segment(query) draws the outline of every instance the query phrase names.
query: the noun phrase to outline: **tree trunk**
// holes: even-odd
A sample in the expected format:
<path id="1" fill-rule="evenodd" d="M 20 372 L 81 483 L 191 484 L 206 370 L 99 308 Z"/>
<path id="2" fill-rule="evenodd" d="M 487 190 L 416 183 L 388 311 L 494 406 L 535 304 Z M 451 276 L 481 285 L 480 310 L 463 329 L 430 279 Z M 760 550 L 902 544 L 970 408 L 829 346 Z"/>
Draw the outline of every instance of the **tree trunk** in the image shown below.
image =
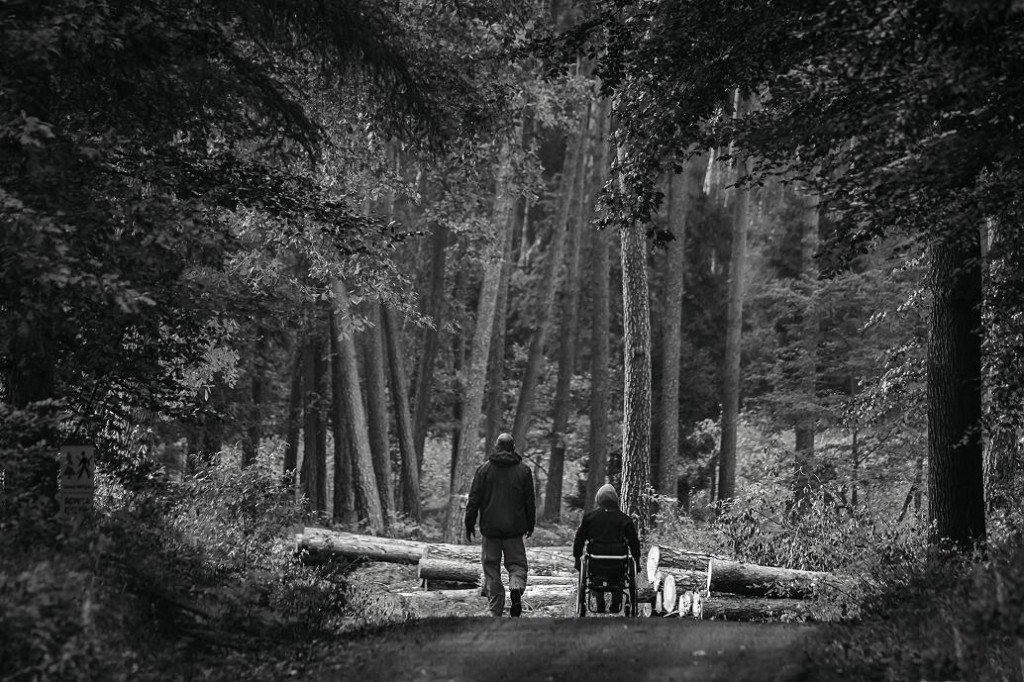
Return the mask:
<path id="1" fill-rule="evenodd" d="M 720 595 L 713 595 L 702 599 L 702 610 L 704 619 L 743 621 L 783 620 L 788 621 L 810 619 L 812 602 L 794 599 L 773 599 L 742 597 L 731 597 Z"/>
<path id="2" fill-rule="evenodd" d="M 497 195 L 493 219 L 497 233 L 484 257 L 484 275 L 480 294 L 464 392 L 458 453 L 452 479 L 444 526 L 444 539 L 448 542 L 461 542 L 464 532 L 464 511 L 470 485 L 479 460 L 478 452 L 480 419 L 482 411 L 488 359 L 502 265 L 510 257 L 511 243 L 510 216 L 513 202 L 508 192 L 513 154 L 506 143 L 497 179 Z"/>
<path id="3" fill-rule="evenodd" d="M 417 577 L 423 580 L 432 580 L 459 583 L 480 586 L 482 572 L 478 551 L 471 560 L 450 559 L 427 557 L 421 558 L 417 565 Z M 529 573 L 529 582 L 534 585 L 545 584 L 575 584 L 578 575 L 569 565 L 566 570 L 554 570 L 549 567 L 543 567 L 535 568 L 531 563 Z"/>
<path id="4" fill-rule="evenodd" d="M 394 513 L 395 505 L 391 471 L 390 445 L 385 372 L 385 357 L 382 328 L 381 304 L 374 299 L 367 302 L 368 327 L 361 333 L 361 337 L 366 375 L 364 382 L 366 399 L 368 435 L 373 459 L 373 466 L 381 501 L 382 512 L 387 523 Z"/>
<path id="5" fill-rule="evenodd" d="M 727 501 L 736 495 L 737 432 L 739 417 L 741 344 L 748 227 L 749 220 L 750 190 L 745 188 L 735 190 L 731 253 L 729 272 L 725 350 L 723 378 L 723 401 L 721 423 L 721 443 L 718 465 L 719 469 L 718 496 L 719 501 Z M 738 175 L 742 176 L 748 174 L 749 164 L 743 152 L 736 155 Z"/>
<path id="6" fill-rule="evenodd" d="M 375 476 L 360 385 L 356 348 L 351 321 L 350 303 L 345 285 L 341 280 L 336 280 L 333 287 L 340 330 L 339 345 L 342 369 L 344 374 L 343 391 L 343 401 L 346 413 L 349 417 L 349 429 L 353 454 L 353 479 L 358 517 L 360 521 L 366 522 L 371 532 L 378 533 L 385 531 L 385 522 Z"/>
<path id="7" fill-rule="evenodd" d="M 747 596 L 766 596 L 800 598 L 811 598 L 815 593 L 834 588 L 849 589 L 852 581 L 843 579 L 827 572 L 809 571 L 745 563 L 724 559 L 714 558 L 709 561 L 708 574 L 708 584 L 711 592 L 721 592 Z"/>
<path id="8" fill-rule="evenodd" d="M 419 492 L 419 470 L 408 400 L 408 391 L 404 368 L 401 361 L 403 355 L 399 346 L 399 328 L 395 310 L 386 307 L 382 312 L 390 371 L 392 403 L 398 430 L 398 441 L 401 460 L 401 495 L 403 512 L 412 520 L 417 523 L 421 521 L 421 510 Z"/>
<path id="9" fill-rule="evenodd" d="M 962 234 L 944 237 L 932 244 L 930 282 L 933 300 L 928 342 L 928 407 L 929 505 L 930 519 L 934 523 L 933 542 L 947 539 L 965 550 L 986 539 L 981 426 L 982 393 L 981 370 L 981 275 L 979 237 L 977 230 L 965 229 Z"/>
<path id="10" fill-rule="evenodd" d="M 540 293 L 535 332 L 532 336 L 517 405 L 512 434 L 517 446 L 524 453 L 526 449 L 526 437 L 532 416 L 534 400 L 545 349 L 552 324 L 551 319 L 559 286 L 559 274 L 562 264 L 573 191 L 578 167 L 578 160 L 582 152 L 585 136 L 581 131 L 575 131 L 568 140 L 564 162 L 557 209 L 538 287 Z M 581 118 L 581 129 L 585 120 L 585 113 Z"/>
<path id="11" fill-rule="evenodd" d="M 354 524 L 357 520 L 353 487 L 352 436 L 345 412 L 344 390 L 344 373 L 340 345 L 340 332 L 336 315 L 332 309 L 329 314 L 331 379 L 332 385 L 332 398 L 331 421 L 333 433 L 334 475 L 333 520 L 347 524 Z"/>
<path id="12" fill-rule="evenodd" d="M 445 274 L 448 232 L 448 226 L 443 223 L 434 223 L 431 245 L 431 263 L 429 292 L 423 303 L 422 312 L 433 320 L 433 326 L 424 329 L 415 387 L 413 425 L 418 470 L 422 472 L 424 447 L 425 443 L 434 375 L 434 368 L 445 311 Z"/>
<path id="13" fill-rule="evenodd" d="M 624 224 L 620 227 L 623 312 L 624 387 L 623 396 L 621 507 L 624 512 L 634 518 L 641 537 L 645 537 L 649 521 L 651 397 L 651 375 L 649 293 L 646 253 L 647 247 L 645 232 L 641 225 Z M 625 150 L 619 147 L 619 157 L 625 156 Z M 625 191 L 625 180 L 620 178 L 620 184 Z"/>
<path id="14" fill-rule="evenodd" d="M 452 416 L 454 423 L 451 436 L 450 478 L 454 478 L 459 454 L 465 385 L 466 349 L 467 345 L 464 330 L 461 325 L 452 336 L 453 373 L 458 383 L 458 389 L 454 397 L 452 407 Z M 467 287 L 468 276 L 466 268 L 461 268 L 458 273 L 453 294 L 453 299 L 457 300 Z"/>
<path id="15" fill-rule="evenodd" d="M 508 304 L 508 289 L 511 272 L 511 261 L 503 261 L 501 265 L 501 275 L 496 305 L 494 326 L 490 351 L 485 400 L 485 442 L 489 445 L 494 443 L 500 433 L 507 430 L 502 424 L 503 414 L 503 387 L 507 312 Z M 513 215 L 522 215 L 518 211 Z"/>
<path id="16" fill-rule="evenodd" d="M 594 509 L 596 492 L 606 481 L 606 474 L 608 454 L 608 384 L 610 356 L 609 340 L 610 330 L 610 311 L 609 236 L 605 231 L 590 229 L 592 273 L 591 283 L 593 299 L 591 341 L 591 376 L 589 451 L 584 512 Z M 607 177 L 609 141 L 609 101 L 603 100 L 596 141 L 597 149 L 593 171 L 593 184 L 595 188 L 602 188 Z"/>
<path id="17" fill-rule="evenodd" d="M 814 465 L 816 416 L 813 407 L 817 405 L 816 387 L 817 365 L 817 347 L 819 336 L 819 316 L 816 306 L 818 271 L 815 260 L 818 242 L 819 220 L 819 201 L 817 195 L 805 198 L 805 215 L 801 245 L 801 268 L 803 280 L 807 287 L 807 306 L 801 313 L 801 346 L 800 386 L 799 395 L 804 406 L 800 409 L 795 428 L 795 443 L 796 471 L 794 497 L 799 501 L 812 481 L 811 474 Z"/>
<path id="18" fill-rule="evenodd" d="M 285 428 L 286 432 L 283 468 L 283 476 L 285 483 L 293 492 L 297 476 L 298 460 L 298 448 L 301 425 L 302 405 L 303 343 L 296 342 L 295 355 L 292 366 L 287 417 Z"/>
<path id="19" fill-rule="evenodd" d="M 681 172 L 672 175 L 669 184 L 668 211 L 669 227 L 673 236 L 664 255 L 665 287 L 663 297 L 664 313 L 662 326 L 660 416 L 659 422 L 660 438 L 659 472 L 656 489 L 661 495 L 673 498 L 677 496 L 679 440 L 680 349 L 681 345 L 682 309 L 686 255 L 685 249 L 687 212 L 691 202 L 690 191 L 690 163 L 685 163 Z"/>
<path id="20" fill-rule="evenodd" d="M 310 330 L 302 351 L 303 397 L 302 401 L 303 419 L 302 435 L 303 453 L 300 472 L 300 482 L 301 490 L 307 501 L 308 509 L 313 512 L 317 511 L 316 504 L 317 496 L 316 439 L 318 404 L 316 392 L 317 381 L 314 358 L 317 351 L 315 322 Z"/>
<path id="21" fill-rule="evenodd" d="M 242 445 L 242 459 L 241 464 L 244 468 L 256 462 L 262 435 L 262 425 L 265 379 L 264 372 L 266 348 L 266 336 L 262 327 L 257 325 L 255 339 L 250 366 L 250 401 Z"/>
<path id="22" fill-rule="evenodd" d="M 571 410 L 571 382 L 575 372 L 580 282 L 580 258 L 582 231 L 589 214 L 584 208 L 585 149 L 592 146 L 586 144 L 590 127 L 590 112 L 595 109 L 592 104 L 588 108 L 581 134 L 580 150 L 575 160 L 577 166 L 573 173 L 574 184 L 571 188 L 569 220 L 567 228 L 567 256 L 564 282 L 559 288 L 562 295 L 559 336 L 559 356 L 550 439 L 550 456 L 544 501 L 543 518 L 549 522 L 556 523 L 560 521 L 564 472 L 565 440 Z"/>

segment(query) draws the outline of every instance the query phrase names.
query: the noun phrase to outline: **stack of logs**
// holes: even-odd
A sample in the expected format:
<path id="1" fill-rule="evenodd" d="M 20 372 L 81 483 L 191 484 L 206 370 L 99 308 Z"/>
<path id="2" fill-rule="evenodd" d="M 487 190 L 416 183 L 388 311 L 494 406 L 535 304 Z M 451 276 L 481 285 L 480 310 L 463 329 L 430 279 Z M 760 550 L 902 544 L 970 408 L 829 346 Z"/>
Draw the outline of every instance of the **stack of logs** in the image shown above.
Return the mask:
<path id="1" fill-rule="evenodd" d="M 718 556 L 655 546 L 648 551 L 646 581 L 639 575 L 639 601 L 649 603 L 652 615 L 736 620 L 803 619 L 811 617 L 808 598 L 817 589 L 842 586 L 845 582 L 831 574 L 741 563 Z M 394 593 L 418 606 L 454 604 L 480 604 L 482 578 L 479 546 L 423 542 L 362 535 L 316 528 L 308 528 L 297 536 L 297 550 L 304 563 L 318 563 L 335 559 L 382 561 L 416 566 L 420 589 L 399 589 Z M 577 580 L 571 547 L 566 546 L 527 547 L 529 578 L 523 601 L 532 608 L 567 606 L 574 603 Z"/>

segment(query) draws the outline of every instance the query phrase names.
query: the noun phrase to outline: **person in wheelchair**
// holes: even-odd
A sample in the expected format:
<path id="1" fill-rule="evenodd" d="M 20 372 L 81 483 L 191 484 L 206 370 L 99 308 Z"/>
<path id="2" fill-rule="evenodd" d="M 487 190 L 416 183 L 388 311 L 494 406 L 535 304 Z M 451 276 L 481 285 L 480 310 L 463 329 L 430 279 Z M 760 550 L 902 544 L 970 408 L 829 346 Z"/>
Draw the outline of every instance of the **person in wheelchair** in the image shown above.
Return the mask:
<path id="1" fill-rule="evenodd" d="M 619 556 L 628 555 L 639 572 L 640 544 L 637 529 L 632 518 L 620 510 L 618 494 L 612 485 L 606 483 L 598 491 L 595 498 L 596 508 L 583 516 L 581 524 L 576 533 L 573 548 L 575 569 L 580 572 L 583 553 L 585 548 L 588 556 Z M 599 560 L 588 560 L 590 577 L 594 579 L 591 584 L 606 585 L 613 588 L 608 590 L 612 595 L 610 613 L 621 612 L 623 593 L 622 588 L 623 575 L 622 562 L 603 562 Z M 604 590 L 590 589 L 598 613 L 604 613 L 606 609 Z"/>

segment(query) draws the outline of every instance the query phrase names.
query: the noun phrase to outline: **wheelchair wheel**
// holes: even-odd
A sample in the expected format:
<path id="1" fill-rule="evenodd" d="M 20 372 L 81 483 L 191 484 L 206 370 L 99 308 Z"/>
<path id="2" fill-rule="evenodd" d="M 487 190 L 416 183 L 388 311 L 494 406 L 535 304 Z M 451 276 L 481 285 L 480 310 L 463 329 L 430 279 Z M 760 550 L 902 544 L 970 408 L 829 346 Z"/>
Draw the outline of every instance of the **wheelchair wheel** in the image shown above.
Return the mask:
<path id="1" fill-rule="evenodd" d="M 637 582 L 636 567 L 634 562 L 631 557 L 628 561 L 627 581 L 628 595 L 628 601 L 627 616 L 634 617 L 639 617 L 639 612 L 638 593 Z"/>
<path id="2" fill-rule="evenodd" d="M 574 611 L 576 617 L 585 617 L 587 610 L 587 578 L 588 564 L 587 559 L 584 555 L 582 559 L 580 570 L 578 575 L 576 601 Z"/>

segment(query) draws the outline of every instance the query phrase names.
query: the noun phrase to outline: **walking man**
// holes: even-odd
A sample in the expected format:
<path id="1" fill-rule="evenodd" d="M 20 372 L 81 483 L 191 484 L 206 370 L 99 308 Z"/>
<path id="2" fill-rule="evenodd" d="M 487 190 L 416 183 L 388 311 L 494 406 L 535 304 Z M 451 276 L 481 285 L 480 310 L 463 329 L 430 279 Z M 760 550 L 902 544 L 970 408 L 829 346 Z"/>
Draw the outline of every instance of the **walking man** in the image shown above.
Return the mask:
<path id="1" fill-rule="evenodd" d="M 481 560 L 489 611 L 493 616 L 500 617 L 504 609 L 505 591 L 500 572 L 502 556 L 508 573 L 511 602 L 509 616 L 520 617 L 522 610 L 521 598 L 526 586 L 528 568 L 524 538 L 532 535 L 535 524 L 535 492 L 532 472 L 515 450 L 515 444 L 512 435 L 505 433 L 498 436 L 494 449 L 485 462 L 476 469 L 467 504 L 465 522 L 467 540 L 472 542 L 478 514 L 482 539 Z"/>

